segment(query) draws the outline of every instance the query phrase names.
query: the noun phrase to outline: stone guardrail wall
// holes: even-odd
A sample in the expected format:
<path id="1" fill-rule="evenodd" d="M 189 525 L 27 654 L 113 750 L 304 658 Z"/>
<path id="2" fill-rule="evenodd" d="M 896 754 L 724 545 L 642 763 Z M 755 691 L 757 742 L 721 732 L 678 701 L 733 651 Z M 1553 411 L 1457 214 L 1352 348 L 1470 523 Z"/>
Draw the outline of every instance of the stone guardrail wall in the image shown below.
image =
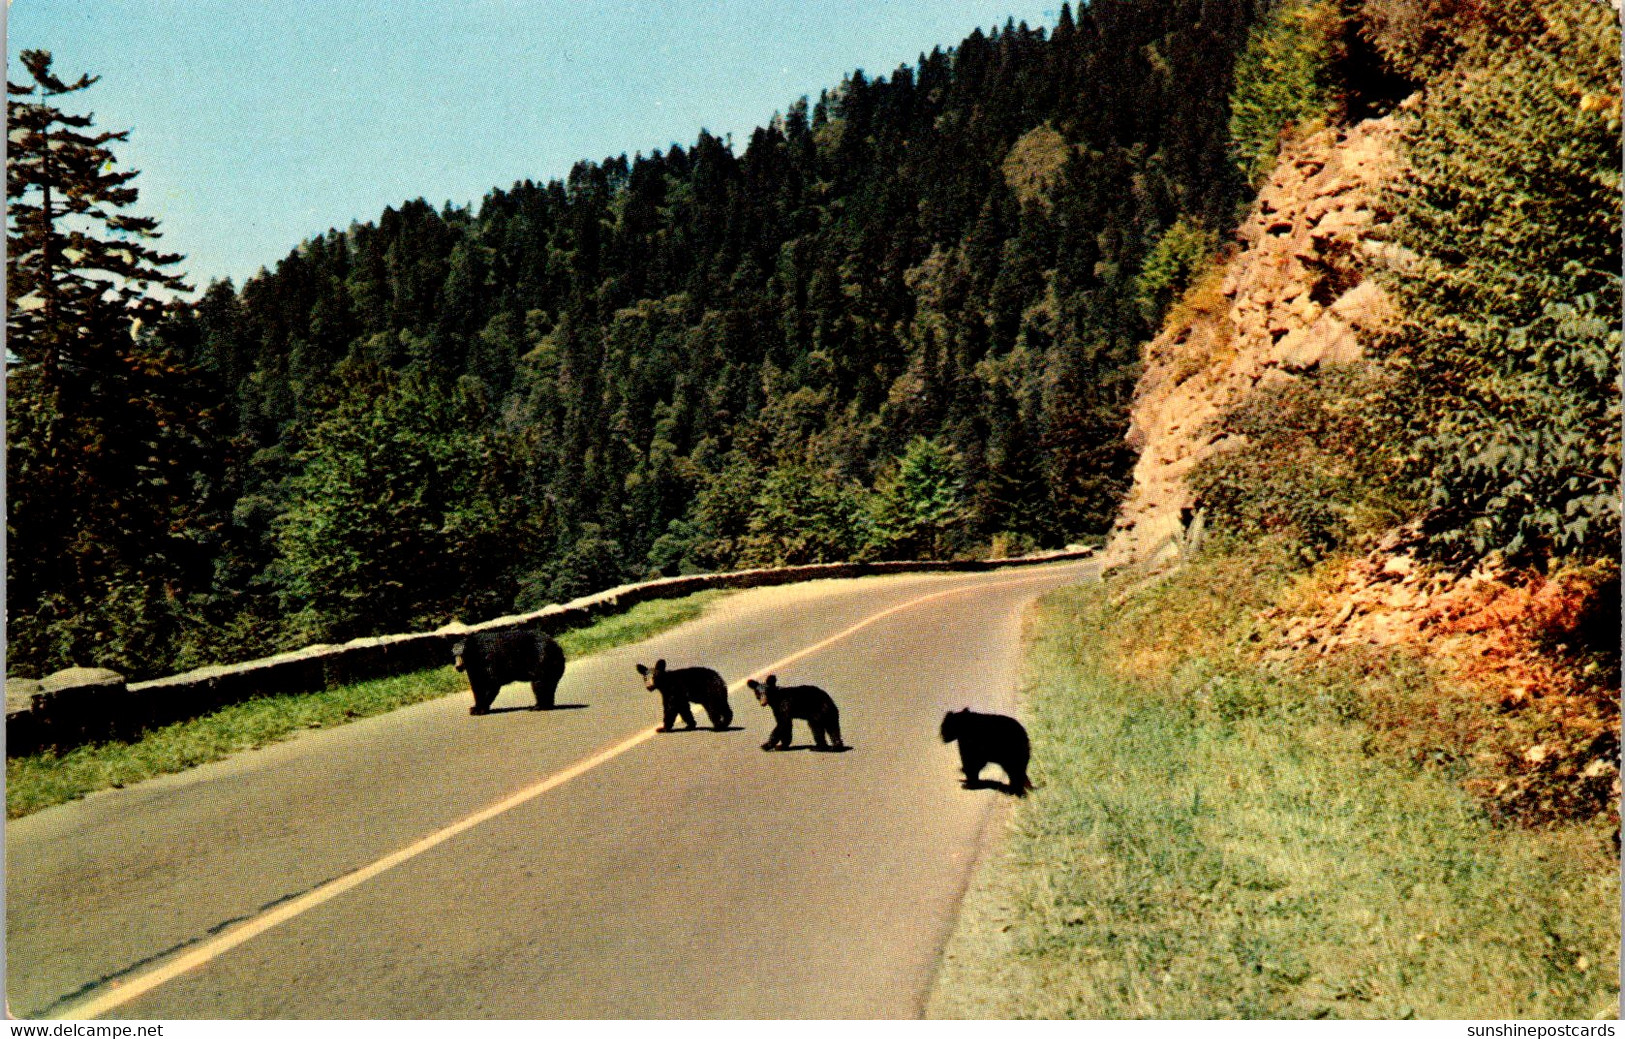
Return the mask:
<path id="1" fill-rule="evenodd" d="M 130 737 L 144 729 L 196 717 L 230 704 L 262 696 L 313 692 L 343 684 L 437 668 L 450 663 L 452 645 L 469 632 L 509 630 L 529 626 L 551 634 L 578 627 L 646 601 L 679 597 L 714 588 L 741 589 L 822 579 L 933 571 L 980 571 L 1090 557 L 1093 547 L 1014 559 L 931 562 L 830 563 L 667 578 L 614 588 L 567 603 L 469 625 L 454 623 L 431 632 L 360 638 L 341 645 L 319 645 L 230 665 L 209 666 L 168 677 L 128 684 L 111 672 L 79 668 L 37 681 L 17 679 L 7 681 L 6 754 L 14 757 L 49 747 L 64 749 L 94 741 Z"/>

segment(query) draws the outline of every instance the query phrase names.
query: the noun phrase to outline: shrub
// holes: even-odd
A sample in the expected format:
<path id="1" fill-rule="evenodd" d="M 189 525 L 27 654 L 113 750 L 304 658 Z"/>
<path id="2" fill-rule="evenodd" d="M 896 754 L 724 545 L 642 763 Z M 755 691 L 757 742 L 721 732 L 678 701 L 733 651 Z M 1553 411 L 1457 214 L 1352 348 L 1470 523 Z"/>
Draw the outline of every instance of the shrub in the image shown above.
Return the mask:
<path id="1" fill-rule="evenodd" d="M 1612 556 L 1618 552 L 1620 456 L 1620 39 L 1613 9 L 1584 0 L 1544 0 L 1528 10 L 1540 19 L 1540 32 L 1480 32 L 1453 73 L 1435 86 L 1406 140 L 1410 172 L 1391 192 L 1395 239 L 1417 258 L 1402 271 L 1385 275 L 1409 317 L 1381 348 L 1403 372 L 1421 466 L 1415 489 L 1432 508 L 1433 545 L 1442 556 L 1470 560 L 1494 551 L 1538 561 L 1553 555 Z"/>
<path id="2" fill-rule="evenodd" d="M 1314 379 L 1295 379 L 1263 387 L 1223 419 L 1222 432 L 1238 438 L 1242 446 L 1210 456 L 1195 468 L 1190 481 L 1215 536 L 1250 541 L 1266 537 L 1280 538 L 1304 559 L 1313 560 L 1349 543 L 1358 534 L 1393 523 L 1411 512 L 1415 503 L 1397 493 L 1387 478 L 1395 462 L 1391 436 L 1397 421 L 1386 410 L 1392 379 L 1373 365 L 1326 370 Z"/>
<path id="3" fill-rule="evenodd" d="M 1282 136 L 1295 130 L 1301 134 L 1332 111 L 1336 102 L 1333 67 L 1340 54 L 1343 23 L 1334 0 L 1291 0 L 1276 7 L 1253 32 L 1236 66 L 1234 87 L 1230 99 L 1230 146 L 1233 160 L 1254 185 L 1260 183 L 1274 165 Z"/>
<path id="4" fill-rule="evenodd" d="M 1192 283 L 1218 249 L 1218 235 L 1197 220 L 1188 220 L 1182 216 L 1163 232 L 1149 252 L 1135 283 L 1138 304 L 1148 324 L 1155 325 L 1167 310 L 1171 302 L 1182 294 Z"/>

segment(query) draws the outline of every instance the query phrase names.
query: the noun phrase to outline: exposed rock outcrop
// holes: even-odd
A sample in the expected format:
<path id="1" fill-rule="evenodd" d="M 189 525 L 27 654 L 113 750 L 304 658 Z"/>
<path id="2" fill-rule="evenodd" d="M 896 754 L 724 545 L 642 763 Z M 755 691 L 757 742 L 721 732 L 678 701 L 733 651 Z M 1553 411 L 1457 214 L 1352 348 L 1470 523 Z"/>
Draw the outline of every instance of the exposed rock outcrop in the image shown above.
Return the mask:
<path id="1" fill-rule="evenodd" d="M 1319 366 L 1355 362 L 1363 356 L 1363 344 L 1395 318 L 1394 308 L 1383 290 L 1366 275 L 1373 263 L 1394 263 L 1393 250 L 1375 234 L 1389 217 L 1377 203 L 1380 188 L 1396 170 L 1398 123 L 1392 116 L 1317 133 L 1286 152 L 1238 233 L 1242 248 L 1218 273 L 1192 288 L 1171 314 L 1163 332 L 1145 348 L 1145 370 L 1136 389 L 1127 439 L 1140 454 L 1130 491 L 1122 505 L 1105 554 L 1107 567 L 1174 558 L 1184 548 L 1198 514 L 1185 480 L 1193 466 L 1233 444 L 1219 432 L 1219 420 L 1262 382 L 1294 378 Z"/>

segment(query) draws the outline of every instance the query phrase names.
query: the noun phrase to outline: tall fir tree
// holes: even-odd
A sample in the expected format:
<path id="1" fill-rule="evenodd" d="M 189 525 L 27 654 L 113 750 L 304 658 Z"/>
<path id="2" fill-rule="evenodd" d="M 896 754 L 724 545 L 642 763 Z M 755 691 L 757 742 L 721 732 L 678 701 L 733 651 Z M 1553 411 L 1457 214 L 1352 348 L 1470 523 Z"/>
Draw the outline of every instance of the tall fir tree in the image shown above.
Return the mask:
<path id="1" fill-rule="evenodd" d="M 154 290 L 185 291 L 182 278 L 165 270 L 181 260 L 146 244 L 159 237 L 156 220 L 122 212 L 137 201 L 136 171 L 120 171 L 109 145 L 127 139 L 127 132 L 93 132 L 93 118 L 61 111 L 56 100 L 86 90 L 98 80 L 90 75 L 66 82 L 52 71 L 50 53 L 30 50 L 20 56 L 34 82 L 8 85 L 8 363 L 7 414 L 9 666 L 41 670 L 76 662 L 138 670 L 171 654 L 166 649 L 184 622 L 183 598 L 208 580 L 214 439 L 209 429 L 215 398 L 191 370 L 159 346 L 153 331 L 167 309 Z"/>
<path id="2" fill-rule="evenodd" d="M 104 372 L 110 362 L 99 351 L 110 346 L 96 332 L 109 317 L 107 307 L 122 309 L 129 320 L 151 316 L 157 304 L 150 291 L 155 287 L 189 291 L 181 278 L 162 269 L 179 263 L 181 256 L 162 253 L 144 243 L 159 238 L 156 219 L 119 212 L 137 202 L 138 190 L 130 184 L 139 171 L 119 171 L 109 144 L 127 140 L 130 132 L 90 132 L 94 117 L 63 112 L 55 100 L 88 89 L 100 79 L 87 74 L 70 83 L 54 74 L 50 52 L 29 49 L 19 59 L 35 82 L 24 85 L 8 82 L 7 194 L 8 198 L 8 337 L 13 351 L 26 363 L 38 364 L 46 386 L 58 385 L 64 367 Z"/>

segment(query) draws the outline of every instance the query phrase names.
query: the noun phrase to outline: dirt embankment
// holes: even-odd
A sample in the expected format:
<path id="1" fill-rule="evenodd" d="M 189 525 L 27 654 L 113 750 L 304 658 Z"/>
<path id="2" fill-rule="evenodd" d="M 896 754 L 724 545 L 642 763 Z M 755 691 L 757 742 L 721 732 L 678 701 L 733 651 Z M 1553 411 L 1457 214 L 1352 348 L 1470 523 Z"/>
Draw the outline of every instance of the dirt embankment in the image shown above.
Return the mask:
<path id="1" fill-rule="evenodd" d="M 1306 583 L 1295 596 L 1260 615 L 1266 635 L 1262 658 L 1275 662 L 1312 661 L 1362 653 L 1395 651 L 1422 654 L 1449 677 L 1425 699 L 1401 695 L 1366 705 L 1366 714 L 1383 746 L 1406 757 L 1451 765 L 1497 819 L 1532 824 L 1593 817 L 1614 811 L 1621 795 L 1618 637 L 1619 587 L 1615 573 L 1598 570 L 1566 570 L 1547 575 L 1505 567 L 1491 560 L 1464 574 L 1434 568 L 1416 560 L 1416 526 L 1395 529 L 1365 557 L 1349 561 Z"/>
<path id="2" fill-rule="evenodd" d="M 1446 678 L 1427 696 L 1366 705 L 1366 715 L 1389 752 L 1448 763 L 1497 818 L 1534 824 L 1613 813 L 1620 797 L 1618 573 L 1572 570 L 1546 574 L 1507 568 L 1491 560 L 1467 574 L 1445 572 L 1420 560 L 1415 526 L 1393 530 L 1364 557 L 1326 565 L 1260 618 L 1258 655 L 1277 665 L 1312 666 L 1318 661 L 1399 652 L 1426 657 Z M 1381 187 L 1402 168 L 1397 149 L 1401 114 L 1318 133 L 1286 152 L 1238 234 L 1241 246 L 1217 272 L 1190 291 L 1146 350 L 1146 367 L 1135 394 L 1129 439 L 1141 456 L 1104 556 L 1106 568 L 1174 563 L 1200 539 L 1203 517 L 1186 479 L 1198 463 L 1237 444 L 1219 420 L 1261 386 L 1302 377 L 1321 365 L 1360 363 L 1369 341 L 1397 316 L 1392 303 L 1368 273 L 1378 264 L 1404 262 L 1382 238 Z"/>

